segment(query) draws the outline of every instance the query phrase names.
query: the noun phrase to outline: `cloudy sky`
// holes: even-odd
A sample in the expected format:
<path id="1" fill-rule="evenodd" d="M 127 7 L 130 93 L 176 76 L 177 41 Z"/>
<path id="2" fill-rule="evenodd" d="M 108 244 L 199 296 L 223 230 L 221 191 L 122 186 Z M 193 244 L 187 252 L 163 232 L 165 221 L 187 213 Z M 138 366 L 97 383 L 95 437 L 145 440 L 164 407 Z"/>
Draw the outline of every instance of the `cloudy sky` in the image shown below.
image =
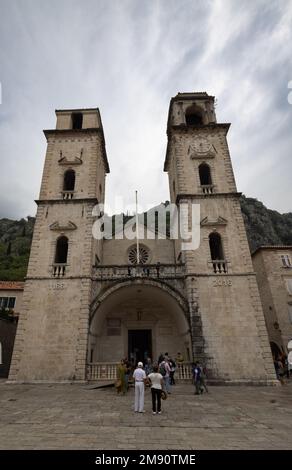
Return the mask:
<path id="1" fill-rule="evenodd" d="M 0 217 L 20 218 L 36 214 L 34 201 L 38 196 L 46 146 L 42 129 L 55 128 L 55 108 L 99 107 L 102 117 L 111 172 L 107 179 L 107 199 L 112 205 L 115 195 L 122 196 L 127 204 L 134 201 L 134 190 L 138 189 L 141 204 L 154 205 L 169 198 L 167 176 L 163 171 L 166 143 L 166 123 L 170 98 L 183 91 L 205 91 L 217 97 L 217 121 L 233 123 L 229 135 L 229 144 L 239 191 L 263 201 L 268 207 L 283 212 L 292 211 L 292 99 L 288 103 L 289 81 L 292 89 L 292 1 L 193 0 L 55 0 L 0 0 L 0 81 L 2 85 L 2 102 L 0 106 Z"/>

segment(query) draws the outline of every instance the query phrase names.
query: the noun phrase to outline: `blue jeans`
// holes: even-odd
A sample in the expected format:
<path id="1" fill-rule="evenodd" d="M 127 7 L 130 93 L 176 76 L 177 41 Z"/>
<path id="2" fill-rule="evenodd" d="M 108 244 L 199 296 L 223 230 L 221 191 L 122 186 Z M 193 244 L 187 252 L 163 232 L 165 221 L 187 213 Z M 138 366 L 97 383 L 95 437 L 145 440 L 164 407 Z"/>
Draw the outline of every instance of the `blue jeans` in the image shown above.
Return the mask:
<path id="1" fill-rule="evenodd" d="M 170 382 L 170 377 L 164 376 L 163 379 L 166 391 L 168 392 L 166 393 L 170 393 L 171 389 Z"/>

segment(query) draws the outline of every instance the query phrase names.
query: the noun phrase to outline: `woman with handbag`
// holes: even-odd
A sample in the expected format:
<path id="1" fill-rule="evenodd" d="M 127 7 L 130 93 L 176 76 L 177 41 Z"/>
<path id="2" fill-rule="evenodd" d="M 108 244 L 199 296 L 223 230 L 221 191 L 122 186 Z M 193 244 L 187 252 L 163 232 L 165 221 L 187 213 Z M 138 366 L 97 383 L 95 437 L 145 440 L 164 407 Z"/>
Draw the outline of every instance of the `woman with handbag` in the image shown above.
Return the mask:
<path id="1" fill-rule="evenodd" d="M 152 405 L 152 413 L 155 414 L 161 414 L 161 395 L 163 391 L 163 385 L 164 383 L 162 374 L 159 373 L 158 369 L 158 365 L 154 365 L 153 370 L 153 372 L 148 375 L 146 379 L 149 379 L 151 383 Z"/>

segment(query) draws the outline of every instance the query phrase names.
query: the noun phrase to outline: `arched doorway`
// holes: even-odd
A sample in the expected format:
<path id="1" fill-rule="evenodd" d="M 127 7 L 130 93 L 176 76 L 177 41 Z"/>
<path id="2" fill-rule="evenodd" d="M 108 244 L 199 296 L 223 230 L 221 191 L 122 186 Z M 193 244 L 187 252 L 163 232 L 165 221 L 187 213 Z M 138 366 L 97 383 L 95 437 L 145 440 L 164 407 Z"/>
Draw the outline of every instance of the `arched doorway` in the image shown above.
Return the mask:
<path id="1" fill-rule="evenodd" d="M 183 299 L 169 288 L 163 287 L 156 283 L 137 283 L 133 282 L 113 286 L 104 294 L 100 298 L 100 303 L 94 310 L 90 328 L 88 346 L 88 362 L 115 363 L 126 357 L 133 363 L 143 360 L 149 355 L 155 363 L 161 353 L 168 352 L 170 356 L 175 357 L 179 350 L 187 360 L 191 362 L 191 344 L 190 331 Z"/>

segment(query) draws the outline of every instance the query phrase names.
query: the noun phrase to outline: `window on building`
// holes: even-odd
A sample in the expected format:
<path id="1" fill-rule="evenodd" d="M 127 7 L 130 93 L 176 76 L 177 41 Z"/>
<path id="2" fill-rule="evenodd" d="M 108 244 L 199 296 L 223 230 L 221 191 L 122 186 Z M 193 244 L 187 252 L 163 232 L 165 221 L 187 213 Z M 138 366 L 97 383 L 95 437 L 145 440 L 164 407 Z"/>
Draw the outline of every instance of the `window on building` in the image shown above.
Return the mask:
<path id="1" fill-rule="evenodd" d="M 186 111 L 185 116 L 186 124 L 189 125 L 201 125 L 203 124 L 203 120 L 201 111 L 196 107 L 194 106 L 190 106 Z"/>
<path id="2" fill-rule="evenodd" d="M 62 236 L 58 238 L 56 246 L 55 263 L 60 264 L 66 264 L 67 263 L 68 247 L 68 239 L 66 236 Z"/>
<path id="3" fill-rule="evenodd" d="M 224 260 L 224 256 L 222 242 L 220 234 L 216 233 L 211 233 L 209 236 L 209 244 L 211 256 L 212 261 L 219 260 Z"/>
<path id="4" fill-rule="evenodd" d="M 73 113 L 72 116 L 72 129 L 82 129 L 83 117 L 82 113 Z"/>
<path id="5" fill-rule="evenodd" d="M 292 324 L 292 304 L 288 304 L 288 315 L 290 323 Z"/>
<path id="6" fill-rule="evenodd" d="M 208 164 L 204 163 L 203 163 L 199 165 L 199 172 L 200 182 L 201 186 L 210 186 L 212 185 L 212 181 L 210 168 Z"/>
<path id="7" fill-rule="evenodd" d="M 69 170 L 67 170 L 64 174 L 63 190 L 66 191 L 73 191 L 75 186 L 75 171 L 71 169 Z"/>
<path id="8" fill-rule="evenodd" d="M 0 297 L 0 309 L 14 309 L 16 301 L 16 297 Z"/>
<path id="9" fill-rule="evenodd" d="M 291 260 L 290 261 L 290 256 L 286 254 L 287 255 L 281 255 L 282 265 L 285 267 L 292 267 Z"/>

